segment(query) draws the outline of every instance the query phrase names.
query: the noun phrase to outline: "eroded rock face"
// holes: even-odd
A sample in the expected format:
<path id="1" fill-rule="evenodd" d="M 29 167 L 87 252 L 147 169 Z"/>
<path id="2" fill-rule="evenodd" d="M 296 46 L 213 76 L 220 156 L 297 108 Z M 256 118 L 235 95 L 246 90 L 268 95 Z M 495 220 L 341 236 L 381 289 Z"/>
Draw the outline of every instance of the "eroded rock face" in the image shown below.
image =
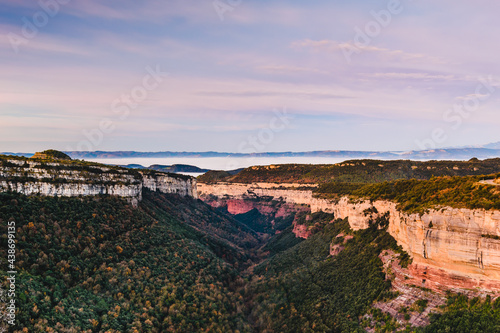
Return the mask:
<path id="1" fill-rule="evenodd" d="M 396 291 L 400 294 L 395 298 L 385 302 L 378 302 L 374 304 L 374 307 L 379 309 L 397 319 L 400 323 L 409 324 L 415 327 L 421 327 L 429 325 L 430 321 L 430 313 L 437 312 L 438 307 L 446 303 L 446 298 L 441 286 L 427 284 L 420 278 L 412 274 L 413 270 L 404 268 L 399 265 L 399 255 L 390 250 L 382 252 L 379 256 L 383 263 L 384 272 L 386 273 L 386 279 L 391 279 L 392 291 Z M 415 309 L 415 302 L 423 298 L 429 302 L 422 312 Z M 453 287 L 443 285 L 444 289 L 449 289 Z M 403 311 L 408 314 L 406 320 Z M 367 332 L 375 332 L 368 329 Z"/>
<path id="2" fill-rule="evenodd" d="M 294 223 L 293 229 L 293 233 L 294 233 L 296 237 L 306 239 L 312 235 L 312 232 L 310 228 L 308 228 L 308 226 Z"/>
<path id="3" fill-rule="evenodd" d="M 389 226 L 388 231 L 397 241 L 412 257 L 415 263 L 440 268 L 456 275 L 463 275 L 476 280 L 487 279 L 500 280 L 500 240 L 491 238 L 500 235 L 500 211 L 493 211 L 462 209 L 446 207 L 438 210 L 434 209 L 422 214 L 409 214 L 398 210 L 396 203 L 385 201 L 350 203 L 348 198 L 343 198 L 337 203 L 332 205 L 332 210 L 336 217 L 343 218 L 348 217 L 352 228 L 359 229 L 367 226 L 370 217 L 376 217 L 389 212 Z M 376 208 L 377 213 L 366 213 L 371 209 Z"/>
<path id="4" fill-rule="evenodd" d="M 66 183 L 56 184 L 41 182 L 28 182 L 24 183 L 18 182 L 11 182 L 1 181 L 0 186 L 3 189 L 9 190 L 27 195 L 38 195 L 36 194 L 51 196 L 66 196 L 66 197 L 102 195 L 113 195 L 123 197 L 134 197 L 140 199 L 142 196 L 142 184 L 120 185 L 89 184 L 79 183 Z"/>
<path id="5" fill-rule="evenodd" d="M 123 168 L 113 168 L 99 165 L 73 164 L 68 164 L 53 162 L 42 162 L 25 159 L 14 159 L 10 160 L 2 160 L 0 167 L 0 191 L 12 191 L 28 195 L 62 196 L 69 197 L 83 196 L 110 195 L 126 198 L 135 205 L 142 199 L 142 192 L 143 188 L 164 193 L 172 193 L 197 198 L 196 182 L 194 178 L 181 177 L 177 178 L 163 173 L 156 173 L 152 175 L 146 175 Z"/>
<path id="6" fill-rule="evenodd" d="M 296 204 L 309 205 L 311 212 L 322 211 L 334 214 L 336 218 L 348 218 L 351 228 L 355 230 L 367 228 L 370 219 L 389 213 L 389 224 L 388 231 L 413 259 L 415 269 L 425 267 L 430 280 L 445 285 L 461 285 L 472 288 L 477 287 L 500 291 L 500 239 L 496 239 L 500 234 L 500 211 L 475 210 L 446 207 L 430 210 L 423 214 L 411 214 L 397 210 L 396 203 L 388 201 L 376 201 L 362 200 L 356 202 L 344 197 L 337 201 L 314 198 L 311 191 L 301 191 L 289 189 L 273 189 L 271 185 L 265 188 L 255 184 L 200 184 L 199 189 L 202 199 L 210 196 L 231 199 L 245 200 L 245 197 L 269 197 Z M 297 225 L 294 230 L 299 237 L 308 237 L 307 230 Z M 416 271 L 415 276 L 421 277 Z"/>
<path id="7" fill-rule="evenodd" d="M 190 196 L 194 198 L 198 198 L 196 180 L 193 178 L 187 179 L 179 178 L 175 178 L 170 176 L 166 174 L 160 174 L 156 173 L 153 175 L 143 174 L 142 182 L 144 187 L 149 189 L 153 191 L 158 191 L 164 193 L 170 193 L 177 194 L 183 196 Z"/>
<path id="8" fill-rule="evenodd" d="M 271 197 L 275 200 L 282 200 L 289 203 L 298 204 L 310 205 L 311 201 L 313 198 L 312 191 L 292 190 L 294 186 L 290 186 L 289 189 L 282 189 L 283 185 L 262 183 L 254 184 L 240 184 L 222 183 L 212 184 L 198 183 L 197 188 L 200 198 L 212 195 L 220 199 L 228 198 L 235 199 L 247 199 L 253 197 L 258 198 L 267 197 Z"/>

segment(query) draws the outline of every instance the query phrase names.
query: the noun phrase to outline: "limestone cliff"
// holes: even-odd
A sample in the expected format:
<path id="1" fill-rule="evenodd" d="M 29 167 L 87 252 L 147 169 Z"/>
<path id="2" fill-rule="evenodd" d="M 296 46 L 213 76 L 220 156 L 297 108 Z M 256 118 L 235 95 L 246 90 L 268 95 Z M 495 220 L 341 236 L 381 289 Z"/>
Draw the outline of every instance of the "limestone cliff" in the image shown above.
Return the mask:
<path id="1" fill-rule="evenodd" d="M 460 209 L 448 207 L 433 209 L 421 214 L 412 214 L 398 210 L 396 203 L 388 201 L 353 200 L 347 197 L 336 200 L 314 198 L 312 192 L 277 188 L 277 184 L 269 184 L 262 186 L 255 184 L 199 184 L 200 198 L 216 197 L 228 199 L 243 200 L 262 196 L 297 204 L 307 204 L 312 212 L 322 211 L 334 214 L 336 218 L 348 218 L 352 229 L 356 230 L 366 228 L 370 219 L 389 213 L 388 231 L 413 258 L 412 268 L 416 276 L 423 276 L 422 284 L 432 284 L 432 277 L 448 282 L 441 284 L 452 285 L 463 286 L 468 288 L 477 287 L 500 290 L 500 211 Z M 304 229 L 295 228 L 303 236 L 308 236 Z M 430 274 L 436 271 L 442 272 L 439 274 Z M 428 272 L 431 277 L 424 279 Z"/>
<path id="2" fill-rule="evenodd" d="M 110 185 L 102 184 L 78 183 L 63 183 L 35 182 L 30 182 L 0 181 L 0 189 L 4 191 L 11 191 L 21 193 L 27 195 L 37 195 L 37 194 L 49 196 L 66 196 L 66 197 L 102 195 L 113 195 L 123 197 L 135 198 L 139 200 L 142 198 L 142 188 L 141 184 Z"/>
<path id="3" fill-rule="evenodd" d="M 312 195 L 312 191 L 300 190 L 295 189 L 296 186 L 292 184 L 281 184 L 279 185 L 272 183 L 241 184 L 225 183 L 207 184 L 203 183 L 197 183 L 197 190 L 201 198 L 205 198 L 211 195 L 220 198 L 225 198 L 242 199 L 252 197 L 271 197 L 277 200 L 282 200 L 289 203 L 296 204 L 311 205 L 311 202 L 315 200 Z"/>
<path id="4" fill-rule="evenodd" d="M 140 171 L 142 177 L 143 187 L 147 188 L 153 191 L 158 191 L 164 193 L 169 193 L 178 194 L 182 196 L 190 196 L 194 198 L 198 198 L 197 189 L 196 179 L 192 177 L 182 176 L 184 177 L 174 177 L 170 174 L 159 172 L 150 172 Z"/>
<path id="5" fill-rule="evenodd" d="M 422 214 L 410 214 L 398 210 L 396 203 L 385 201 L 371 201 L 351 202 L 345 197 L 336 203 L 323 201 L 314 208 L 320 209 L 334 213 L 336 217 L 341 218 L 349 217 L 350 226 L 354 229 L 366 228 L 371 217 L 376 217 L 389 212 L 389 224 L 388 231 L 397 241 L 412 257 L 415 265 L 426 266 L 443 269 L 449 273 L 460 276 L 465 276 L 478 282 L 470 286 L 485 286 L 492 283 L 485 280 L 491 279 L 500 281 L 500 240 L 495 238 L 500 234 L 500 211 L 475 210 L 446 207 L 439 209 L 434 209 Z"/>
<path id="6" fill-rule="evenodd" d="M 0 191 L 13 191 L 28 195 L 67 196 L 72 197 L 77 196 L 112 195 L 126 198 L 135 204 L 142 199 L 143 188 L 164 193 L 172 193 L 197 198 L 196 185 L 195 179 L 187 176 L 168 174 L 160 172 L 145 172 L 129 169 L 79 161 L 45 161 L 14 157 L 0 156 Z"/>

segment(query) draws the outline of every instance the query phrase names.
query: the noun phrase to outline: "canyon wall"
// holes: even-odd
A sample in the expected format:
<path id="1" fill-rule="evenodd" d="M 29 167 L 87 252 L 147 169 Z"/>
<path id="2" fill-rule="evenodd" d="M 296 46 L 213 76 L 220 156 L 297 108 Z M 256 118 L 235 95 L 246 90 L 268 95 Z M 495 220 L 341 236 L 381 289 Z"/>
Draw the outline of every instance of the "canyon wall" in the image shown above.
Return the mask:
<path id="1" fill-rule="evenodd" d="M 247 199 L 252 197 L 256 198 L 271 197 L 276 200 L 281 200 L 288 203 L 303 205 L 311 205 L 311 202 L 315 200 L 311 190 L 298 190 L 294 184 L 280 184 L 266 183 L 244 184 L 222 183 L 211 184 L 199 183 L 197 185 L 197 190 L 201 199 L 206 198 L 212 195 L 218 198 Z"/>
<path id="2" fill-rule="evenodd" d="M 143 187 L 147 188 L 153 191 L 158 191 L 164 193 L 170 193 L 177 194 L 183 196 L 190 196 L 194 198 L 198 198 L 197 187 L 196 179 L 192 177 L 174 177 L 168 174 L 156 172 L 151 174 L 149 173 L 139 172 L 143 175 L 142 179 Z"/>
<path id="3" fill-rule="evenodd" d="M 64 196 L 69 197 L 103 195 L 112 195 L 126 198 L 135 205 L 142 199 L 143 188 L 164 193 L 170 193 L 197 198 L 196 181 L 193 177 L 181 176 L 157 172 L 140 171 L 129 169 L 82 162 L 49 162 L 19 158 L 1 158 L 0 163 L 0 191 L 12 191 L 28 195 Z"/>
<path id="4" fill-rule="evenodd" d="M 310 205 L 311 212 L 322 211 L 334 214 L 336 218 L 348 218 L 351 228 L 355 230 L 367 228 L 370 220 L 388 213 L 389 217 L 388 231 L 413 259 L 412 267 L 414 274 L 422 277 L 422 283 L 427 283 L 425 278 L 429 273 L 427 284 L 440 282 L 431 279 L 440 279 L 442 285 L 467 287 L 468 288 L 479 287 L 500 291 L 500 211 L 478 209 L 474 210 L 445 207 L 438 209 L 432 209 L 422 214 L 412 214 L 398 210 L 396 203 L 388 201 L 352 200 L 346 197 L 336 201 L 314 198 L 312 191 L 304 191 L 277 188 L 277 184 L 269 184 L 265 188 L 255 184 L 198 184 L 199 193 L 202 200 L 216 197 L 243 201 L 263 196 L 292 203 Z M 303 230 L 295 229 L 303 236 L 308 234 Z"/>
<path id="5" fill-rule="evenodd" d="M 20 193 L 26 195 L 67 196 L 65 197 L 104 195 L 112 195 L 129 198 L 142 199 L 142 188 L 141 184 L 116 185 L 76 183 L 58 183 L 36 182 L 14 182 L 0 181 L 0 191 L 11 191 Z"/>

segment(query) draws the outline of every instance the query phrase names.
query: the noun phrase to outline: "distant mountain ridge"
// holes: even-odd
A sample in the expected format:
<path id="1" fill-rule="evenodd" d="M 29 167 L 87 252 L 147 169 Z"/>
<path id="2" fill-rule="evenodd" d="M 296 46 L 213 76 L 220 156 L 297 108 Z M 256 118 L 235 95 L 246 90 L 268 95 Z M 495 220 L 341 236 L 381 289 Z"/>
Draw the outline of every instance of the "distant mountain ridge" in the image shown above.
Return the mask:
<path id="1" fill-rule="evenodd" d="M 181 164 L 165 165 L 161 165 L 155 164 L 148 167 L 138 164 L 130 164 L 126 165 L 119 165 L 122 167 L 136 169 L 146 169 L 153 170 L 170 173 L 177 173 L 181 172 L 190 173 L 204 173 L 210 171 L 209 169 L 202 169 L 196 166 L 190 165 Z"/>
<path id="2" fill-rule="evenodd" d="M 77 151 L 66 152 L 70 157 L 79 159 L 100 158 L 160 158 L 183 157 L 191 158 L 195 157 L 199 158 L 220 157 L 246 158 L 253 157 L 324 157 L 335 158 L 358 159 L 413 159 L 418 160 L 441 159 L 452 159 L 467 160 L 474 157 L 482 159 L 500 157 L 500 143 L 498 149 L 486 148 L 454 148 L 413 151 L 362 151 L 340 150 L 331 150 L 300 152 L 266 152 L 249 154 L 211 151 L 207 152 L 173 152 L 169 151 L 159 152 L 114 151 L 76 152 Z"/>
<path id="3" fill-rule="evenodd" d="M 476 147 L 466 147 L 403 151 L 365 151 L 343 150 L 327 150 L 296 152 L 289 151 L 285 152 L 264 152 L 247 154 L 243 153 L 219 152 L 212 151 L 202 152 L 179 152 L 169 151 L 149 152 L 127 151 L 65 151 L 72 159 L 92 159 L 147 158 L 177 158 L 181 157 L 190 158 L 219 158 L 228 157 L 237 158 L 266 157 L 320 157 L 354 159 L 387 159 L 391 160 L 398 159 L 427 160 L 440 160 L 444 159 L 459 160 L 467 160 L 474 157 L 482 159 L 500 157 L 500 142 L 496 142 Z M 9 155 L 31 157 L 33 153 L 19 153 L 5 152 L 0 154 Z"/>
<path id="4" fill-rule="evenodd" d="M 483 146 L 483 148 L 492 149 L 500 149 L 500 140 L 499 142 L 491 143 Z"/>

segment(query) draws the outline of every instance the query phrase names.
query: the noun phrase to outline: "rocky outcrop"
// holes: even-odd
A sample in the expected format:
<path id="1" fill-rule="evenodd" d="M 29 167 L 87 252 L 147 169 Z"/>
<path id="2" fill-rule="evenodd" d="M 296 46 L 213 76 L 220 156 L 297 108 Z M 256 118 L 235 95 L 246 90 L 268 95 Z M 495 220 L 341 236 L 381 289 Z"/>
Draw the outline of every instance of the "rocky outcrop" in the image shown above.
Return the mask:
<path id="1" fill-rule="evenodd" d="M 21 193 L 27 195 L 36 195 L 38 194 L 50 196 L 62 196 L 73 197 L 77 196 L 112 195 L 124 197 L 130 197 L 141 198 L 142 187 L 141 184 L 125 185 L 112 185 L 96 184 L 74 183 L 64 183 L 60 184 L 39 182 L 28 182 L 24 183 L 18 182 L 8 182 L 2 181 L 0 184 L 0 188 L 15 192 Z"/>
<path id="2" fill-rule="evenodd" d="M 346 235 L 343 233 L 341 233 L 336 236 L 336 239 L 342 238 L 342 242 L 339 243 L 337 242 L 330 244 L 330 250 L 329 252 L 331 256 L 335 256 L 345 249 L 345 245 L 350 239 L 354 239 L 352 235 Z"/>
<path id="3" fill-rule="evenodd" d="M 247 199 L 253 197 L 255 198 L 270 197 L 275 200 L 281 200 L 288 203 L 297 204 L 310 205 L 313 198 L 312 191 L 296 190 L 296 184 L 279 184 L 267 183 L 245 184 L 221 183 L 212 184 L 198 183 L 197 188 L 200 197 L 207 197 L 213 195 L 218 198 L 224 198 Z"/>
<path id="4" fill-rule="evenodd" d="M 424 275 L 429 277 L 420 279 L 444 285 L 461 285 L 467 288 L 482 288 L 500 291 L 500 219 L 500 211 L 478 209 L 474 210 L 445 207 L 430 210 L 421 214 L 399 211 L 396 203 L 388 201 L 353 200 L 347 197 L 336 200 L 314 198 L 312 192 L 278 188 L 278 185 L 274 184 L 264 187 L 254 184 L 202 184 L 199 188 L 201 199 L 211 196 L 228 199 L 246 200 L 250 198 L 267 197 L 292 203 L 310 205 L 311 212 L 322 211 L 334 214 L 336 218 L 348 218 L 351 228 L 355 230 L 367 228 L 371 219 L 387 214 L 389 218 L 388 231 L 413 259 L 412 269 L 418 278 Z M 297 226 L 294 230 L 303 237 L 307 237 L 308 232 Z"/>
<path id="5" fill-rule="evenodd" d="M 297 238 L 303 238 L 305 239 L 309 238 L 312 234 L 312 230 L 306 225 L 294 223 L 293 228 L 293 232 Z"/>
<path id="6" fill-rule="evenodd" d="M 142 172 L 141 171 L 143 187 L 147 188 L 153 191 L 158 191 L 164 193 L 170 193 L 177 194 L 183 196 L 189 196 L 194 198 L 198 198 L 197 189 L 196 179 L 191 177 L 185 177 L 187 176 L 177 178 L 167 174 L 157 172 L 150 174 Z"/>
<path id="7" fill-rule="evenodd" d="M 7 158 L 3 156 L 0 160 L 0 191 L 12 191 L 28 195 L 64 196 L 69 197 L 81 196 L 110 195 L 128 198 L 135 206 L 142 198 L 143 188 L 164 193 L 172 193 L 197 198 L 196 183 L 195 178 L 179 175 L 180 176 L 158 172 L 141 172 L 129 169 L 76 161 L 44 161 L 21 158 Z"/>
<path id="8" fill-rule="evenodd" d="M 429 325 L 430 321 L 430 314 L 437 312 L 439 307 L 446 304 L 446 298 L 440 288 L 436 294 L 436 289 L 430 288 L 428 284 L 424 288 L 422 281 L 412 275 L 409 269 L 402 268 L 399 264 L 399 254 L 394 253 L 392 250 L 382 252 L 379 256 L 383 263 L 383 269 L 386 274 L 386 278 L 391 280 L 391 286 L 393 291 L 397 292 L 397 296 L 391 300 L 377 302 L 373 306 L 389 314 L 399 322 L 405 326 L 409 324 L 414 327 L 421 327 Z M 420 308 L 415 302 L 419 300 L 427 300 L 427 304 L 424 308 Z M 455 287 L 451 285 L 449 286 L 444 286 L 446 290 Z M 375 332 L 375 329 L 367 329 L 367 332 Z M 479 296 L 479 294 L 470 293 L 470 296 Z"/>
<path id="9" fill-rule="evenodd" d="M 369 219 L 389 213 L 389 224 L 388 231 L 406 251 L 412 256 L 414 263 L 426 266 L 431 266 L 446 270 L 450 274 L 466 276 L 474 280 L 476 286 L 488 284 L 484 279 L 500 280 L 500 240 L 495 238 L 500 235 L 500 211 L 475 210 L 446 207 L 438 209 L 432 209 L 422 214 L 415 213 L 411 214 L 397 210 L 396 203 L 385 201 L 368 201 L 352 202 L 347 198 L 343 198 L 338 202 L 323 206 L 324 209 L 333 213 L 339 218 L 348 217 L 352 228 L 356 229 L 367 228 Z"/>

